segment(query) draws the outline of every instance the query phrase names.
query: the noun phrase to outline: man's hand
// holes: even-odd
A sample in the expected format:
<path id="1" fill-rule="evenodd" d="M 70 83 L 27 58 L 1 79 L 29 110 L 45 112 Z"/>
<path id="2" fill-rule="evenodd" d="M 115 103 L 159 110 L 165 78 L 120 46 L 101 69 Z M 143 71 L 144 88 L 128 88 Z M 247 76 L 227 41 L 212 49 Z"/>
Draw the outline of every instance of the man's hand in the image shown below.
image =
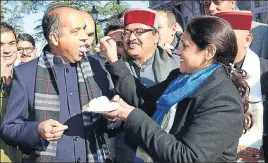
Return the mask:
<path id="1" fill-rule="evenodd" d="M 106 57 L 109 62 L 112 63 L 117 61 L 118 60 L 117 51 L 116 43 L 111 37 L 107 36 L 104 36 L 106 37 L 100 39 L 100 51 L 106 52 L 105 53 Z"/>
<path id="2" fill-rule="evenodd" d="M 64 130 L 68 129 L 68 126 L 64 125 L 57 121 L 52 119 L 50 119 L 45 121 L 44 121 L 39 124 L 38 129 L 39 135 L 44 139 L 50 141 L 54 140 L 58 140 L 62 135 L 64 131 Z"/>

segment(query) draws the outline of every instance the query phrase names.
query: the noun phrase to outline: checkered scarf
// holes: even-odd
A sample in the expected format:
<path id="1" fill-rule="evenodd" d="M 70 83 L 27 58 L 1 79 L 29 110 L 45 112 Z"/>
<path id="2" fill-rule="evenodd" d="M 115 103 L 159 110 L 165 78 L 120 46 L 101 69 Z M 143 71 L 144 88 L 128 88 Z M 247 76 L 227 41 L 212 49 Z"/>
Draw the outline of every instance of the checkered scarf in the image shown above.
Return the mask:
<path id="1" fill-rule="evenodd" d="M 56 81 L 56 75 L 53 68 L 55 56 L 47 51 L 45 51 L 40 57 L 38 62 L 36 78 L 35 93 L 34 103 L 35 109 L 35 121 L 42 121 L 50 119 L 59 120 L 60 108 L 60 100 L 59 93 Z M 87 162 L 103 162 L 110 159 L 110 155 L 109 150 L 105 142 L 103 135 L 103 131 L 100 131 L 102 127 L 103 123 L 100 115 L 88 112 L 82 112 L 85 129 L 86 136 Z M 94 89 L 96 85 L 95 81 L 90 78 L 93 74 L 90 64 L 85 56 L 77 65 L 78 85 L 79 92 L 80 96 L 80 103 L 81 107 L 87 104 L 90 100 L 99 96 L 99 95 L 93 93 L 90 90 Z M 45 148 L 39 151 L 35 151 L 35 157 L 36 162 L 55 162 L 56 157 L 57 141 L 47 141 L 45 144 Z M 36 154 L 41 156 L 36 158 Z"/>

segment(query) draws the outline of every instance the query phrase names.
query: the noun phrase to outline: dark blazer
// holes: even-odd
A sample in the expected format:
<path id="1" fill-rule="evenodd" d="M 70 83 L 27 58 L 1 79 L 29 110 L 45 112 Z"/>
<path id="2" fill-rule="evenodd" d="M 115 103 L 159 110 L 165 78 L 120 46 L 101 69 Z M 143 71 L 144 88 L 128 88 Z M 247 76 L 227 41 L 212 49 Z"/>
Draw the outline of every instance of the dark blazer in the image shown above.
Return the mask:
<path id="1" fill-rule="evenodd" d="M 28 154 L 35 150 L 42 150 L 42 143 L 37 129 L 40 122 L 35 121 L 35 120 L 34 107 L 35 79 L 38 59 L 34 60 L 14 68 L 14 76 L 11 93 L 7 109 L 7 113 L 4 118 L 3 123 L 1 127 L 1 137 L 9 144 L 14 144 L 18 145 L 23 152 Z M 85 137 L 82 135 L 86 134 L 83 129 L 76 129 L 75 127 L 71 128 L 70 125 L 74 125 L 77 127 L 79 123 L 80 114 L 77 114 L 76 118 L 69 118 L 73 121 L 66 121 L 66 123 L 70 122 L 68 132 L 72 134 L 67 135 L 65 140 L 69 140 L 70 143 L 66 143 L 59 147 L 60 150 L 64 151 L 65 155 L 58 155 L 60 153 L 57 153 L 57 159 L 60 157 L 64 157 L 70 162 L 74 162 L 78 158 L 77 153 L 82 156 L 81 159 L 86 160 L 86 155 L 83 155 L 83 152 L 85 152 Z M 108 95 L 108 90 L 113 89 L 113 85 L 108 85 L 111 84 L 109 76 L 103 64 L 104 62 L 94 56 L 88 56 L 88 59 L 91 65 L 92 70 L 94 73 L 93 77 L 97 84 L 96 90 L 101 90 L 102 95 Z M 109 149 L 111 156 L 114 157 L 114 149 L 113 140 L 109 138 L 107 134 L 105 133 L 104 137 Z M 79 138 L 76 142 L 81 141 L 82 143 L 78 144 L 77 142 L 75 148 L 73 143 L 75 137 Z M 105 129 L 106 124 L 103 124 L 104 127 L 100 128 L 106 132 L 106 127 Z M 76 155 L 76 159 L 72 159 L 75 153 Z M 81 112 L 80 105 L 77 110 Z M 59 84 L 66 85 L 63 83 L 57 83 Z M 67 114 L 66 117 L 70 117 Z M 102 121 L 106 123 L 106 120 Z M 61 142 L 63 139 L 61 137 Z"/>
<path id="2" fill-rule="evenodd" d="M 168 85 L 170 81 L 174 80 L 179 74 L 179 69 L 172 71 L 166 80 L 159 84 L 150 88 L 146 88 L 136 80 L 132 76 L 129 71 L 121 60 L 106 66 L 112 77 L 117 92 L 126 102 L 142 109 L 134 109 L 130 114 L 125 122 L 124 129 L 126 134 L 154 158 L 157 162 L 203 162 L 236 161 L 237 147 L 239 139 L 242 134 L 243 126 L 243 107 L 242 100 L 235 86 L 227 75 L 223 68 L 217 69 L 201 86 L 192 96 L 185 99 L 178 104 L 176 113 L 173 125 L 169 133 L 164 132 L 150 117 L 154 112 L 156 108 L 156 101 L 164 91 Z"/>

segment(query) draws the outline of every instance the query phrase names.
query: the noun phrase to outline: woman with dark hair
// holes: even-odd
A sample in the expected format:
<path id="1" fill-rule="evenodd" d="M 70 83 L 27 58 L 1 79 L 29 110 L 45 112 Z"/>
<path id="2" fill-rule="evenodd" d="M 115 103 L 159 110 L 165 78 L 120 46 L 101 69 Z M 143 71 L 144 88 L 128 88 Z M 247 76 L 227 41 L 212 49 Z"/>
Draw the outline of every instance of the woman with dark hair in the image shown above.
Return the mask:
<path id="1" fill-rule="evenodd" d="M 159 84 L 149 88 L 144 87 L 139 81 L 132 76 L 122 60 L 118 60 L 115 51 L 114 42 L 107 37 L 102 39 L 101 42 L 106 49 L 106 54 L 110 64 L 106 66 L 113 79 L 117 93 L 128 103 L 126 103 L 117 95 L 113 100 L 119 102 L 122 106 L 117 110 L 103 115 L 110 119 L 117 119 L 125 121 L 124 127 L 124 131 L 132 141 L 132 146 L 135 142 L 138 146 L 135 161 L 149 161 L 151 160 L 159 162 L 235 162 L 236 158 L 238 141 L 243 131 L 245 132 L 251 127 L 252 117 L 247 111 L 248 105 L 248 95 L 249 89 L 245 79 L 247 74 L 243 71 L 237 70 L 233 65 L 237 50 L 236 36 L 230 25 L 224 20 L 217 17 L 207 16 L 192 19 L 188 24 L 185 32 L 182 37 L 182 46 L 178 53 L 181 57 L 180 64 L 180 69 L 172 71 L 166 80 Z"/>

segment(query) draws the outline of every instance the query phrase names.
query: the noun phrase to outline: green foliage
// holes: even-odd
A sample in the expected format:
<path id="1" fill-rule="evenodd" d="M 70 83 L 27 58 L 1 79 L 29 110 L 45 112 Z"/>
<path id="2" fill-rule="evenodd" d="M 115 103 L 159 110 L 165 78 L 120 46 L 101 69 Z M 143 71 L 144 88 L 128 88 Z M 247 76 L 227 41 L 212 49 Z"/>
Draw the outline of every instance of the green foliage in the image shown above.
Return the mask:
<path id="1" fill-rule="evenodd" d="M 35 14 L 39 12 L 43 12 L 51 5 L 56 3 L 67 4 L 80 8 L 90 13 L 94 5 L 99 12 L 97 24 L 97 28 L 98 38 L 99 39 L 103 36 L 102 27 L 106 24 L 110 22 L 115 21 L 117 17 L 117 15 L 129 7 L 126 3 L 122 2 L 118 5 L 115 0 L 109 1 L 104 5 L 104 1 L 98 0 L 94 1 L 90 0 L 55 0 L 51 1 L 43 0 L 23 0 L 19 1 L 1 1 L 1 18 L 10 24 L 15 28 L 18 33 L 23 31 L 22 23 L 23 25 L 23 18 L 29 16 L 27 15 Z M 37 26 L 34 29 L 35 32 L 33 36 L 39 42 L 45 43 L 45 38 L 44 40 L 41 23 L 42 17 L 36 21 Z M 24 32 L 27 32 L 27 29 L 24 29 Z"/>
<path id="2" fill-rule="evenodd" d="M 14 12 L 18 7 L 19 9 L 19 4 L 14 1 L 1 1 L 1 21 L 5 21 L 9 23 L 15 30 L 16 33 L 18 33 L 22 31 L 22 27 L 23 19 L 22 15 L 18 12 Z M 8 13 L 13 13 L 11 14 L 6 14 Z M 10 5 L 7 5 L 8 4 Z"/>

